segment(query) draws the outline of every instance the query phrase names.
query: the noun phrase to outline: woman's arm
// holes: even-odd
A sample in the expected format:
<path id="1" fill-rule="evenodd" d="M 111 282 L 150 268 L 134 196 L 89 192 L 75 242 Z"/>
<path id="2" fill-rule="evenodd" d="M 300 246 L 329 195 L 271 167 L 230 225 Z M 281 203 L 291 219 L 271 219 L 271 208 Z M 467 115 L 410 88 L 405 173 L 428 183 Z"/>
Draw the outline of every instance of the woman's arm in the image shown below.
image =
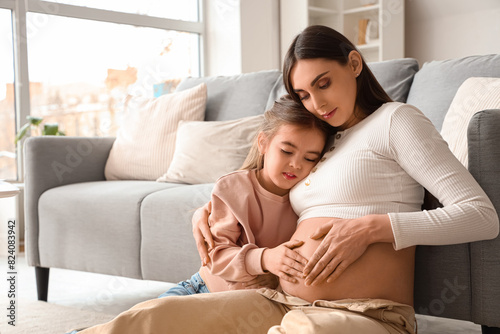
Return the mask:
<path id="1" fill-rule="evenodd" d="M 202 266 L 206 266 L 210 261 L 209 250 L 214 248 L 215 246 L 213 239 L 212 234 L 209 227 L 209 216 L 211 212 L 211 202 L 209 202 L 202 207 L 197 209 L 194 214 L 192 218 L 192 228 L 193 234 L 196 244 L 197 249 L 200 257 Z"/>
<path id="2" fill-rule="evenodd" d="M 408 105 L 404 105 L 394 112 L 391 120 L 390 135 L 390 143 L 395 161 L 415 180 L 432 194 L 443 204 L 442 208 L 425 211 L 411 212 L 389 213 L 392 228 L 394 236 L 394 246 L 396 250 L 416 245 L 441 245 L 463 243 L 495 238 L 499 231 L 499 224 L 497 212 L 488 197 L 470 173 L 456 158 L 431 122 L 417 109 Z"/>
<path id="3" fill-rule="evenodd" d="M 396 250 L 416 245 L 438 245 L 460 243 L 495 238 L 498 234 L 498 216 L 492 204 L 484 192 L 467 170 L 453 155 L 444 141 L 430 121 L 417 109 L 408 105 L 402 105 L 392 116 L 391 123 L 388 129 L 390 148 L 394 160 L 414 179 L 433 194 L 445 207 L 427 211 L 392 213 L 381 215 L 371 215 L 352 220 L 334 219 L 311 236 L 316 239 L 326 236 L 303 271 L 307 274 L 306 284 L 318 283 L 327 278 L 331 281 L 340 275 L 345 269 L 362 255 L 369 244 L 379 242 L 392 242 Z"/>

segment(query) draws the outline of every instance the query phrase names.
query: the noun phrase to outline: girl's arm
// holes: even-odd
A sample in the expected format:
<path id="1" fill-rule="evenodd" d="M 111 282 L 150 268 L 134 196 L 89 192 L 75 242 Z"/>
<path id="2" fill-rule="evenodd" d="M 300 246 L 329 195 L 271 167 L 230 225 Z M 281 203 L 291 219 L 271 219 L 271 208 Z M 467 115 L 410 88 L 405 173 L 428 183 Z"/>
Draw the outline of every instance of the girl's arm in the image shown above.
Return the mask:
<path id="1" fill-rule="evenodd" d="M 235 281 L 239 282 L 252 280 L 255 276 L 265 274 L 268 268 L 263 266 L 266 262 L 262 259 L 264 252 L 271 252 L 273 256 L 273 262 L 269 269 L 274 274 L 294 282 L 295 280 L 292 276 L 300 277 L 304 266 L 307 260 L 299 254 L 293 250 L 297 243 L 286 243 L 272 249 L 256 246 L 255 235 L 258 231 L 252 231 L 248 222 L 240 221 L 236 218 L 247 216 L 246 210 L 251 210 L 250 206 L 242 206 L 241 199 L 235 200 L 233 194 L 227 194 L 228 185 L 219 188 L 216 184 L 212 196 L 212 211 L 209 217 L 210 229 L 214 242 L 214 247 L 208 252 L 212 262 L 207 265 L 212 274 L 219 276 L 228 281 Z M 279 268 L 274 264 L 280 263 Z"/>
<path id="2" fill-rule="evenodd" d="M 192 218 L 192 230 L 196 245 L 201 261 L 202 266 L 206 266 L 210 261 L 209 250 L 215 247 L 209 225 L 209 216 L 211 212 L 211 202 L 209 202 L 202 207 L 201 207 L 196 210 Z"/>

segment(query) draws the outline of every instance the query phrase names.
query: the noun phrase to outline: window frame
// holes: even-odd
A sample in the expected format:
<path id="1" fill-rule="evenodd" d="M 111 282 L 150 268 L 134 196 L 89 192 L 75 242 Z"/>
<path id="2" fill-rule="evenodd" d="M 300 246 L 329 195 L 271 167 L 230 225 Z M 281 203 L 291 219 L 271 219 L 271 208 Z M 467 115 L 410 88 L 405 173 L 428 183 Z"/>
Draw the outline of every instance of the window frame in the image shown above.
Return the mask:
<path id="1" fill-rule="evenodd" d="M 198 21 L 185 21 L 109 10 L 85 7 L 38 0 L 0 0 L 0 8 L 11 10 L 12 16 L 12 23 L 14 58 L 14 77 L 16 134 L 24 123 L 19 120 L 25 120 L 30 113 L 30 101 L 27 48 L 27 22 L 26 18 L 28 12 L 60 16 L 79 19 L 129 25 L 166 30 L 172 30 L 199 34 L 199 56 L 200 76 L 205 73 L 205 57 L 204 42 L 206 38 L 205 33 L 205 21 L 204 0 L 198 0 Z M 8 180 L 20 183 L 24 182 L 24 165 L 22 147 L 22 143 L 18 143 L 17 150 L 17 180 Z"/>

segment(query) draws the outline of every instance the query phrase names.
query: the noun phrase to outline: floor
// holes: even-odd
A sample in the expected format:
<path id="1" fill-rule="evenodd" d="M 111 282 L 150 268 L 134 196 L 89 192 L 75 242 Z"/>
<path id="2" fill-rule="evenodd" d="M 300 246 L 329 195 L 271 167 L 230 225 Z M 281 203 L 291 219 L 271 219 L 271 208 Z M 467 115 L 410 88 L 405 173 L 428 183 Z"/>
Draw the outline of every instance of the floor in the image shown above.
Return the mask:
<path id="1" fill-rule="evenodd" d="M 50 269 L 49 302 L 57 304 L 75 307 L 86 310 L 116 315 L 139 302 L 156 297 L 170 287 L 171 283 L 144 281 L 112 276 L 58 269 Z M 454 320 L 420 316 L 418 315 L 419 334 L 469 334 L 480 333 L 480 327 L 472 323 Z M 18 299 L 36 300 L 36 289 L 34 269 L 27 266 L 24 254 L 20 254 L 16 262 L 18 275 L 17 281 Z M 0 256 L 0 275 L 5 276 L 7 272 L 6 265 L 6 256 Z M 0 294 L 6 294 L 7 287 L 4 279 L 0 279 Z"/>

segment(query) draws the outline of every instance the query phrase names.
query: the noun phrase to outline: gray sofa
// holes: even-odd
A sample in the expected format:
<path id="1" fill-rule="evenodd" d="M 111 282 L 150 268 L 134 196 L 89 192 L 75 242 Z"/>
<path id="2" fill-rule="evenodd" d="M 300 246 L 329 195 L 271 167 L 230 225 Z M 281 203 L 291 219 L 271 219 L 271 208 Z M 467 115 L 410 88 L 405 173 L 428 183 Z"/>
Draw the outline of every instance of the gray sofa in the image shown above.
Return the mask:
<path id="1" fill-rule="evenodd" d="M 191 230 L 191 216 L 194 210 L 208 201 L 213 184 L 188 185 L 147 181 L 105 181 L 104 166 L 115 138 L 36 137 L 27 140 L 25 145 L 26 169 L 25 186 L 26 248 L 29 265 L 36 267 L 39 300 L 47 300 L 49 268 L 63 268 L 143 279 L 176 282 L 189 276 L 198 269 L 200 264 Z M 483 326 L 483 332 L 499 332 L 500 322 L 500 238 L 494 240 L 438 247 L 422 246 L 417 247 L 415 283 L 415 308 L 417 313 L 472 321 Z M 445 115 L 457 90 L 464 80 L 472 76 L 500 77 L 500 55 L 486 55 L 426 63 L 420 68 L 415 59 L 402 59 L 369 64 L 370 68 L 394 100 L 410 103 L 421 109 L 440 130 Z M 263 113 L 284 91 L 280 71 L 264 71 L 227 77 L 187 78 L 179 85 L 178 90 L 190 88 L 201 82 L 207 82 L 208 96 L 205 119 L 209 121 L 234 119 Z M 469 128 L 469 167 L 500 213 L 500 110 L 488 110 L 475 114 Z M 430 208 L 437 203 L 427 201 L 424 208 Z"/>

